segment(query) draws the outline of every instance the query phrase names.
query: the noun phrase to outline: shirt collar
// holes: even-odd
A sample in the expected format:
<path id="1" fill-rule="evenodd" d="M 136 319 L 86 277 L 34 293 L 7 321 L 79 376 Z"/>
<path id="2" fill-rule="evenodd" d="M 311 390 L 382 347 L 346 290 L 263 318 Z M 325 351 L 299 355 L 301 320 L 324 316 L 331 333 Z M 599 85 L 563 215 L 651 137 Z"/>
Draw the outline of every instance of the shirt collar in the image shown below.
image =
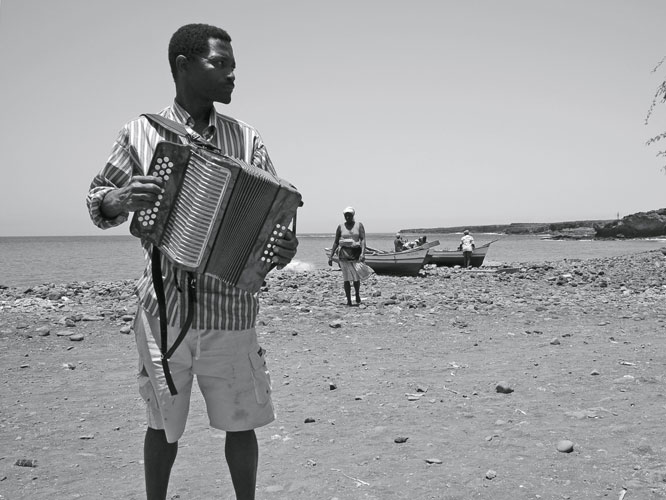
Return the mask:
<path id="1" fill-rule="evenodd" d="M 175 118 L 182 123 L 191 128 L 194 128 L 194 121 L 190 114 L 179 104 L 175 100 L 172 107 Z M 209 118 L 208 126 L 204 130 L 202 135 L 206 140 L 210 140 L 215 135 L 217 120 L 217 111 L 213 105 Z"/>

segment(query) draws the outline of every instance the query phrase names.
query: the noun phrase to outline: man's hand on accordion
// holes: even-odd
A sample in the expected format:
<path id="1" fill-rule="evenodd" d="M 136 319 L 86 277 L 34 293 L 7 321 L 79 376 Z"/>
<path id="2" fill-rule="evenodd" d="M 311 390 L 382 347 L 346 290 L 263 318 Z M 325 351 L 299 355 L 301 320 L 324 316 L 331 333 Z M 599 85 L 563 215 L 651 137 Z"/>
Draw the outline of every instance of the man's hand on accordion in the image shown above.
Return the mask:
<path id="1" fill-rule="evenodd" d="M 298 245 L 298 240 L 291 230 L 287 230 L 282 238 L 277 239 L 275 245 L 274 250 L 273 263 L 277 265 L 278 269 L 282 268 L 290 262 L 296 254 Z"/>
<path id="2" fill-rule="evenodd" d="M 127 186 L 109 191 L 104 197 L 101 207 L 103 215 L 109 218 L 113 218 L 123 213 L 132 212 L 154 206 L 158 196 L 162 191 L 164 182 L 161 177 L 147 176 L 134 176 Z"/>

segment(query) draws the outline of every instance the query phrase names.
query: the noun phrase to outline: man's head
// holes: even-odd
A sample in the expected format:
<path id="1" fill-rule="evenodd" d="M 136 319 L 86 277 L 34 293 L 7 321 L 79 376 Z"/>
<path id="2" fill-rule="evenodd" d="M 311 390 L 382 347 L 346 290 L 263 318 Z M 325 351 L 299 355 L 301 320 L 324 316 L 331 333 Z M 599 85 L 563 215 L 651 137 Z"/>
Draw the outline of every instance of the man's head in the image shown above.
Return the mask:
<path id="1" fill-rule="evenodd" d="M 194 93 L 196 97 L 218 102 L 229 103 L 234 86 L 235 59 L 231 45 L 231 39 L 227 32 L 220 28 L 205 24 L 188 24 L 178 29 L 172 36 L 169 44 L 168 55 L 171 72 L 177 87 L 184 87 L 188 93 Z"/>
<path id="2" fill-rule="evenodd" d="M 469 230 L 464 230 L 464 235 L 469 235 Z"/>

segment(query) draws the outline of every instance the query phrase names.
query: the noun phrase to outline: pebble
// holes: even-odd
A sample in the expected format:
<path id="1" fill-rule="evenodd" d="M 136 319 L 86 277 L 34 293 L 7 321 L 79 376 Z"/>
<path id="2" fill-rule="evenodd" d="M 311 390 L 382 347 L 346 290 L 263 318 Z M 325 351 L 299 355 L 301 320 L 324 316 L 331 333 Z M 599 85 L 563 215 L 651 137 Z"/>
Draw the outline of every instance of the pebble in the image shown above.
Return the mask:
<path id="1" fill-rule="evenodd" d="M 33 459 L 17 459 L 15 463 L 16 466 L 25 467 L 30 467 L 32 468 L 37 467 L 37 460 Z"/>
<path id="2" fill-rule="evenodd" d="M 406 437 L 399 436 L 394 439 L 394 442 L 399 444 L 407 442 L 407 440 L 410 438 Z"/>
<path id="3" fill-rule="evenodd" d="M 69 340 L 72 341 L 81 341 L 84 339 L 84 335 L 79 333 L 77 333 L 69 336 Z"/>
<path id="4" fill-rule="evenodd" d="M 435 458 L 429 458 L 425 459 L 426 463 L 431 464 L 441 464 L 443 463 L 442 460 Z"/>
<path id="5" fill-rule="evenodd" d="M 43 326 L 36 329 L 35 332 L 37 335 L 42 337 L 51 335 L 50 334 L 50 328 L 46 326 Z"/>
<path id="6" fill-rule="evenodd" d="M 500 393 L 507 394 L 514 392 L 514 390 L 508 383 L 504 381 L 501 381 L 497 383 L 496 388 L 496 392 Z"/>
<path id="7" fill-rule="evenodd" d="M 490 480 L 494 479 L 497 475 L 496 471 L 492 470 L 488 470 L 485 475 L 486 479 Z"/>
<path id="8" fill-rule="evenodd" d="M 559 452 L 566 453 L 570 453 L 574 451 L 574 443 L 568 440 L 560 440 L 557 444 L 557 449 Z"/>

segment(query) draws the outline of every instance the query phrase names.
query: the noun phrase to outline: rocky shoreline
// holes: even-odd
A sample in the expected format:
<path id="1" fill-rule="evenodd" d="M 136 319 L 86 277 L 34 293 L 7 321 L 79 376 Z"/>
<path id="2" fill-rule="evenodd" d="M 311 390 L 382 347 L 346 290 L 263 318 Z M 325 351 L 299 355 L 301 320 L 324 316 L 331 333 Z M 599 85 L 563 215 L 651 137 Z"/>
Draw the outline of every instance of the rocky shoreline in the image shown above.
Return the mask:
<path id="1" fill-rule="evenodd" d="M 467 271 L 459 268 L 441 268 L 426 266 L 417 277 L 374 276 L 364 287 L 366 298 L 360 309 L 371 311 L 394 307 L 411 309 L 426 308 L 456 309 L 473 305 L 474 310 L 485 310 L 506 307 L 511 301 L 510 297 L 520 295 L 520 305 L 543 303 L 546 292 L 552 302 L 559 294 L 570 306 L 584 302 L 609 303 L 615 296 L 651 299 L 666 294 L 666 260 L 662 251 L 651 251 L 638 255 L 586 260 L 573 259 L 525 265 L 518 263 L 501 267 L 484 267 Z M 134 295 L 134 279 L 112 282 L 76 282 L 63 284 L 51 283 L 23 288 L 9 287 L 0 288 L 0 313 L 27 317 L 21 330 L 30 330 L 36 325 L 50 324 L 53 328 L 66 327 L 70 328 L 96 321 L 109 322 L 121 327 L 124 333 L 129 333 L 126 327 L 136 311 L 136 299 Z M 261 311 L 272 311 L 287 304 L 301 310 L 327 310 L 338 306 L 342 298 L 340 276 L 336 270 L 284 271 L 273 271 L 260 293 Z M 6 324 L 2 333 L 10 334 Z"/>
<path id="2" fill-rule="evenodd" d="M 329 269 L 301 272 L 284 270 L 271 273 L 262 292 L 257 331 L 270 366 L 278 419 L 258 432 L 261 451 L 258 498 L 301 500 L 316 498 L 362 499 L 563 498 L 664 498 L 666 447 L 662 444 L 666 347 L 666 257 L 661 250 L 628 256 L 473 269 L 427 267 L 418 277 L 372 276 L 361 285 L 362 305 L 345 307 L 340 271 Z M 131 326 L 136 308 L 133 280 L 116 282 L 72 283 L 0 289 L 0 429 L 0 498 L 142 498 L 141 439 L 145 428 L 143 405 L 136 391 L 136 354 Z M 195 398 L 168 498 L 227 498 L 231 487 L 219 464 L 223 434 L 209 429 L 200 396 Z"/>
<path id="3" fill-rule="evenodd" d="M 575 259 L 529 264 L 514 263 L 500 267 L 485 267 L 469 270 L 453 268 L 426 266 L 417 277 L 374 276 L 372 282 L 382 286 L 372 286 L 372 297 L 364 307 L 380 307 L 402 303 L 413 305 L 408 298 L 433 306 L 429 298 L 441 303 L 441 297 L 436 297 L 441 290 L 451 288 L 469 289 L 468 281 L 475 284 L 480 280 L 497 287 L 488 291 L 497 301 L 508 286 L 533 282 L 537 286 L 565 285 L 570 288 L 576 288 L 579 293 L 596 293 L 603 290 L 639 293 L 657 293 L 666 287 L 666 276 L 658 272 L 664 260 L 664 250 L 626 256 L 583 260 Z M 57 313 L 74 313 L 77 322 L 105 319 L 114 320 L 135 312 L 134 280 L 121 280 L 113 282 L 46 283 L 38 286 L 20 287 L 0 287 L 0 312 L 37 313 L 44 317 Z M 304 271 L 296 270 L 275 271 L 269 275 L 260 295 L 261 304 L 268 307 L 286 303 L 300 306 L 308 303 L 337 305 L 340 285 L 337 270 L 320 269 Z M 399 299 L 387 290 L 403 289 Z"/>

